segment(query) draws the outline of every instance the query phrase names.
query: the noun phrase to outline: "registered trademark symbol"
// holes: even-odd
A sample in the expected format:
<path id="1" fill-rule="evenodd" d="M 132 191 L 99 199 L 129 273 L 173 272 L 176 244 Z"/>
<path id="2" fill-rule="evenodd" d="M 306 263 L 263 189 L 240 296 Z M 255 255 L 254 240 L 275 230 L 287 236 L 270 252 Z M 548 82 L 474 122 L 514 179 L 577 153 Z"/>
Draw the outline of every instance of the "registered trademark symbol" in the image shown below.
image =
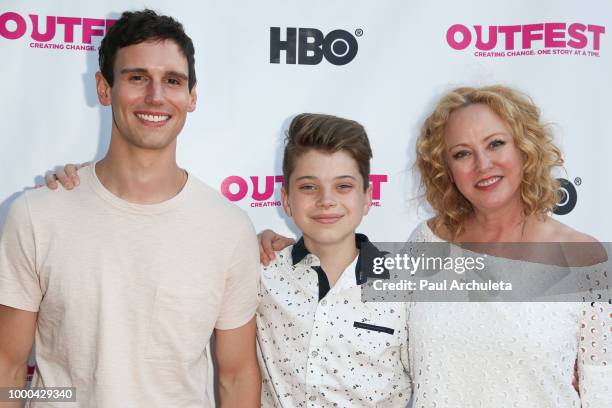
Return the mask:
<path id="1" fill-rule="evenodd" d="M 576 186 L 580 186 L 582 183 L 582 179 L 580 177 L 576 177 L 574 180 L 574 183 Z"/>
<path id="2" fill-rule="evenodd" d="M 358 37 L 361 37 L 363 34 L 363 30 L 359 28 L 360 29 L 356 29 L 355 31 L 355 35 Z"/>

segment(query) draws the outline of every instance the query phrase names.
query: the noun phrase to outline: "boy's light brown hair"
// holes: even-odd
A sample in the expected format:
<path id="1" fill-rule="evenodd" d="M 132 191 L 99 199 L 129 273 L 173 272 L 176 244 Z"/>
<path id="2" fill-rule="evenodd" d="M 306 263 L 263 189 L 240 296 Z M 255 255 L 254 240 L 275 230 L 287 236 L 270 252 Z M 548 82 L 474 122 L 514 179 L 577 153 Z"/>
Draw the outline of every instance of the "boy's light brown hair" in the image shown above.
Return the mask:
<path id="1" fill-rule="evenodd" d="M 345 151 L 356 161 L 359 171 L 363 179 L 364 192 L 369 187 L 370 160 L 373 156 L 368 137 L 364 127 L 355 121 L 325 114 L 302 113 L 296 116 L 292 121 L 287 132 L 283 161 L 283 173 L 286 191 L 289 191 L 289 179 L 294 169 L 296 160 L 308 151 L 315 150 L 330 153 Z"/>

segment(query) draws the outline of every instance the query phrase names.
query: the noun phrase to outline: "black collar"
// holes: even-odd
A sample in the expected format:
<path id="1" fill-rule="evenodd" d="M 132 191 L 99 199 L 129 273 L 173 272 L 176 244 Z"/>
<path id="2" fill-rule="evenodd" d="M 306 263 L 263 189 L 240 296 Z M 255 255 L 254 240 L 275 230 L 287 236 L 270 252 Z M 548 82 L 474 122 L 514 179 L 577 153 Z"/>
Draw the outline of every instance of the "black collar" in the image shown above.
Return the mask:
<path id="1" fill-rule="evenodd" d="M 374 274 L 373 269 L 374 259 L 380 257 L 384 257 L 386 252 L 381 251 L 371 243 L 367 236 L 356 232 L 355 237 L 356 247 L 360 250 L 355 269 L 356 283 L 360 285 L 366 282 L 368 278 L 385 279 L 390 279 L 389 271 L 385 269 L 382 274 Z M 306 247 L 302 236 L 291 250 L 292 262 L 294 266 L 302 261 L 308 255 L 312 253 Z"/>

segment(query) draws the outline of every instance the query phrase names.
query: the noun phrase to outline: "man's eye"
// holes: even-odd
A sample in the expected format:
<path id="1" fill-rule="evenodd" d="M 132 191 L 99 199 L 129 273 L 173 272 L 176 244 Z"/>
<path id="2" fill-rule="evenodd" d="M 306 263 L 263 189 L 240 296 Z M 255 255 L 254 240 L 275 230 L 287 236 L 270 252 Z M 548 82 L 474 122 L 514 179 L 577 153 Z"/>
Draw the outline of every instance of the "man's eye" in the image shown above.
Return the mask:
<path id="1" fill-rule="evenodd" d="M 144 80 L 144 76 L 140 75 L 133 75 L 130 77 L 130 81 L 137 82 Z"/>
<path id="2" fill-rule="evenodd" d="M 181 81 L 178 79 L 174 78 L 170 78 L 166 81 L 171 85 L 173 85 L 177 86 L 181 85 Z"/>

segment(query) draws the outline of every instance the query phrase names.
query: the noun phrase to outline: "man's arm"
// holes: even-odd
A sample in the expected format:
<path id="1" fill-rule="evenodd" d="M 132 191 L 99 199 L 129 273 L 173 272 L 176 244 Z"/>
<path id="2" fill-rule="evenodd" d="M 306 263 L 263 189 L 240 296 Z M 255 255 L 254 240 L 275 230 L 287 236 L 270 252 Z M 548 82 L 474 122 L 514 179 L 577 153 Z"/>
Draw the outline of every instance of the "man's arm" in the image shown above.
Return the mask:
<path id="1" fill-rule="evenodd" d="M 0 387 L 20 388 L 24 387 L 27 371 L 27 365 L 28 359 L 33 343 L 37 317 L 37 313 L 22 310 L 0 305 Z M 0 408 L 14 408 L 21 407 L 21 401 L 13 402 L 0 402 Z"/>
<path id="2" fill-rule="evenodd" d="M 272 230 L 266 229 L 257 235 L 259 246 L 260 261 L 264 266 L 268 266 L 271 261 L 275 259 L 275 251 L 279 251 L 295 243 L 295 240 L 278 234 Z"/>
<path id="3" fill-rule="evenodd" d="M 256 344 L 255 340 L 256 328 L 254 316 L 247 324 L 235 329 L 223 330 L 215 329 L 215 352 L 218 370 L 220 407 L 225 408 L 237 407 L 244 408 L 260 406 L 261 378 L 256 352 Z"/>

